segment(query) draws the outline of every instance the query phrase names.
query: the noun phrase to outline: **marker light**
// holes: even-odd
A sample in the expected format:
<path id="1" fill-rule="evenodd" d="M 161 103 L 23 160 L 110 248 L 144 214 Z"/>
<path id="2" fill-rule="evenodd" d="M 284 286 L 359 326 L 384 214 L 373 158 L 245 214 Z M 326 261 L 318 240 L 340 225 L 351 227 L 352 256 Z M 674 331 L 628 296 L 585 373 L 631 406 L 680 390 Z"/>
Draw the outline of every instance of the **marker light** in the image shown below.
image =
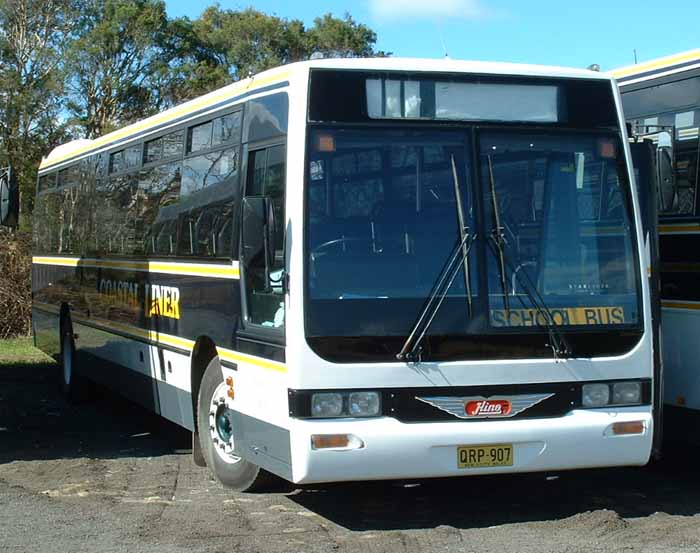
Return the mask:
<path id="1" fill-rule="evenodd" d="M 584 384 L 582 388 L 582 405 L 589 408 L 602 407 L 608 405 L 610 398 L 610 389 L 608 384 L 598 383 L 593 383 L 591 384 Z"/>
<path id="2" fill-rule="evenodd" d="M 317 150 L 321 152 L 335 152 L 336 149 L 334 136 L 331 134 L 319 134 L 317 138 Z"/>
<path id="3" fill-rule="evenodd" d="M 343 396 L 339 393 L 316 393 L 312 395 L 311 402 L 311 412 L 313 417 L 337 417 L 341 415 L 343 410 Z"/>

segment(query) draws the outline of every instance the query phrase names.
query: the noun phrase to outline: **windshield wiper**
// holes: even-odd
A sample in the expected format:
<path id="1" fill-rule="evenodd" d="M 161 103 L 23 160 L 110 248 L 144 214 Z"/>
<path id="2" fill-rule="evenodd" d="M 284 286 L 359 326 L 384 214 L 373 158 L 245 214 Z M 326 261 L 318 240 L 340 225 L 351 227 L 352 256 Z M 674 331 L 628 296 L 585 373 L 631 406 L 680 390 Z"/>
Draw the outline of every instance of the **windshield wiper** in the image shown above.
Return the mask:
<path id="1" fill-rule="evenodd" d="M 509 308 L 506 269 L 506 264 L 511 271 L 537 312 L 541 315 L 548 333 L 550 343 L 544 345 L 552 349 L 555 361 L 560 357 L 568 357 L 573 353 L 564 335 L 556 325 L 551 317 L 550 311 L 539 292 L 526 271 L 518 271 L 508 260 L 505 253 L 507 242 L 504 236 L 504 229 L 501 225 L 500 213 L 496 196 L 492 157 L 488 154 L 489 183 L 492 202 L 495 226 L 491 234 L 491 240 L 497 250 L 506 317 L 508 317 Z M 520 277 L 520 273 L 524 273 L 528 284 L 526 287 Z M 523 308 L 528 308 L 520 298 L 518 298 Z"/>
<path id="2" fill-rule="evenodd" d="M 454 155 L 451 155 L 451 162 L 453 178 L 454 190 L 460 235 L 460 240 L 462 244 L 462 256 L 464 272 L 465 287 L 467 298 L 469 316 L 471 319 L 472 313 L 472 305 L 471 280 L 469 267 L 468 246 L 465 241 L 465 237 L 468 232 L 468 227 L 466 226 L 462 203 L 461 191 L 459 186 L 459 182 Z"/>
<path id="3" fill-rule="evenodd" d="M 468 256 L 472 245 L 476 239 L 476 235 L 470 233 L 468 227 L 460 229 L 461 237 L 453 248 L 447 261 L 443 267 L 419 316 L 414 324 L 408 337 L 396 357 L 398 360 L 411 362 L 415 361 L 420 362 L 422 348 L 420 344 L 445 298 L 461 266 L 460 255 Z"/>
<path id="4" fill-rule="evenodd" d="M 497 249 L 499 261 L 499 270 L 506 314 L 509 312 L 509 306 L 507 288 L 507 279 L 505 267 L 505 261 L 504 248 L 505 244 L 504 229 L 501 224 L 500 217 L 500 213 L 496 196 L 495 183 L 493 172 L 493 164 L 491 156 L 487 156 L 488 161 L 489 179 L 490 194 L 491 198 L 495 224 L 490 237 L 492 242 Z"/>
<path id="5" fill-rule="evenodd" d="M 451 154 L 451 163 L 454 187 L 454 192 L 459 232 L 459 239 L 450 254 L 446 263 L 441 270 L 434 284 L 430 294 L 418 318 L 412 327 L 408 337 L 396 357 L 398 360 L 415 361 L 420 362 L 422 349 L 420 344 L 444 300 L 460 268 L 464 268 L 465 286 L 469 319 L 472 314 L 472 302 L 469 263 L 469 253 L 476 236 L 471 234 L 465 223 L 462 200 L 454 154 Z"/>

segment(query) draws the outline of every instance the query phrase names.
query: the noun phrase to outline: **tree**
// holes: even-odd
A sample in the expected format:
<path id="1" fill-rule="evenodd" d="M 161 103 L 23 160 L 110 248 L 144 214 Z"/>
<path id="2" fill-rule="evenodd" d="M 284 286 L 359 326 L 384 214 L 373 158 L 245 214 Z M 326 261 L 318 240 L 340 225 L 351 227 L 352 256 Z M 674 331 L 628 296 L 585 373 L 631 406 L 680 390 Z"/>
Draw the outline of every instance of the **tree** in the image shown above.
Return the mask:
<path id="1" fill-rule="evenodd" d="M 77 24 L 79 36 L 72 46 L 66 62 L 68 97 L 67 107 L 76 123 L 82 128 L 86 137 L 92 138 L 159 110 L 163 103 L 158 93 L 161 87 L 159 79 L 167 62 L 162 56 L 169 27 L 164 1 L 158 0 L 83 0 L 82 13 Z"/>
<path id="2" fill-rule="evenodd" d="M 329 14 L 316 18 L 313 27 L 307 32 L 308 38 L 308 45 L 303 55 L 307 56 L 315 52 L 334 57 L 358 57 L 387 56 L 387 53 L 373 50 L 377 39 L 376 33 L 368 27 L 354 21 L 350 14 L 346 13 L 343 19 L 336 18 Z"/>
<path id="3" fill-rule="evenodd" d="M 60 117 L 63 82 L 62 61 L 66 50 L 72 38 L 71 29 L 76 7 L 72 0 L 0 0 L 0 162 L 10 165 L 18 176 L 24 213 L 32 211 L 36 178 L 36 170 L 42 155 L 65 138 L 65 127 Z"/>
<path id="4" fill-rule="evenodd" d="M 348 13 L 341 19 L 328 14 L 315 19 L 313 27 L 307 29 L 301 21 L 296 19 L 288 20 L 250 8 L 240 11 L 222 9 L 217 5 L 207 8 L 195 22 L 180 21 L 180 37 L 188 37 L 183 42 L 189 46 L 189 50 L 180 50 L 180 63 L 174 71 L 178 75 L 170 97 L 180 99 L 194 96 L 276 66 L 307 59 L 316 52 L 330 56 L 353 57 L 382 56 L 387 54 L 375 50 L 376 33 L 366 26 L 356 22 Z"/>

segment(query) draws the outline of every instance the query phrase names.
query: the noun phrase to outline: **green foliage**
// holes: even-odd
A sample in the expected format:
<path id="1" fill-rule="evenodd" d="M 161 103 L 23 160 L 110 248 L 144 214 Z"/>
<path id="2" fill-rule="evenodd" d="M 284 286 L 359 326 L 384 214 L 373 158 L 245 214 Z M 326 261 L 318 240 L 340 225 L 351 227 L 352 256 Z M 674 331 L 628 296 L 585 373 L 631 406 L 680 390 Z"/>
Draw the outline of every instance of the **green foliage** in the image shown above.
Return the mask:
<path id="1" fill-rule="evenodd" d="M 20 364 L 42 364 L 53 361 L 41 351 L 34 347 L 32 339 L 28 337 L 22 337 L 6 340 L 0 340 L 0 365 Z"/>
<path id="2" fill-rule="evenodd" d="M 19 177 L 25 225 L 33 209 L 37 167 L 42 157 L 58 144 L 80 137 L 92 138 L 232 82 L 272 67 L 309 58 L 314 53 L 340 57 L 385 55 L 375 50 L 376 34 L 369 27 L 357 22 L 348 13 L 340 19 L 328 14 L 317 18 L 309 29 L 298 19 L 285 19 L 250 8 L 239 10 L 223 9 L 217 5 L 210 6 L 194 21 L 187 18 L 168 19 L 163 0 L 0 0 L 0 165 L 10 165 Z"/>
<path id="3" fill-rule="evenodd" d="M 29 213 L 32 209 L 37 167 L 42 155 L 66 138 L 64 126 L 59 122 L 62 103 L 64 75 L 62 64 L 64 51 L 71 38 L 71 22 L 76 9 L 73 0 L 0 0 L 0 163 L 11 166 L 19 180 L 24 212 Z"/>
<path id="4" fill-rule="evenodd" d="M 73 121 L 82 127 L 86 137 L 93 138 L 131 121 L 148 115 L 158 110 L 161 105 L 155 80 L 162 70 L 162 44 L 166 39 L 169 28 L 165 5 L 161 0 L 83 0 L 81 8 L 81 15 L 76 25 L 78 36 L 69 50 L 66 63 L 68 97 L 67 106 L 73 117 Z"/>
<path id="5" fill-rule="evenodd" d="M 178 66 L 179 82 L 186 83 L 187 88 L 196 94 L 249 76 L 276 66 L 307 59 L 314 53 L 337 57 L 354 57 L 383 56 L 387 53 L 375 51 L 376 33 L 366 26 L 356 22 L 348 13 L 342 18 L 337 18 L 329 14 L 316 18 L 312 27 L 307 29 L 302 21 L 295 19 L 289 20 L 265 14 L 250 7 L 242 11 L 223 10 L 216 4 L 208 8 L 191 25 L 190 45 L 195 45 L 185 56 L 186 62 Z"/>
<path id="6" fill-rule="evenodd" d="M 0 227 L 0 240 L 3 245 L 0 249 L 0 309 L 0 340 L 9 337 L 27 335 L 30 330 L 31 300 L 30 271 L 31 267 L 30 240 L 28 232 L 18 232 Z"/>
<path id="7" fill-rule="evenodd" d="M 0 166 L 11 166 L 19 179 L 22 207 L 21 228 L 16 232 L 0 230 L 4 245 L 0 250 L 0 337 L 28 333 L 31 301 L 29 287 L 31 216 L 40 159 L 58 144 L 80 137 L 92 138 L 181 102 L 272 67 L 309 58 L 314 53 L 341 57 L 386 55 L 375 50 L 376 34 L 368 27 L 353 20 L 349 13 L 340 19 L 328 14 L 316 19 L 309 29 L 298 19 L 285 19 L 253 9 L 225 10 L 216 5 L 207 8 L 198 19 L 168 19 L 163 0 L 0 0 Z"/>

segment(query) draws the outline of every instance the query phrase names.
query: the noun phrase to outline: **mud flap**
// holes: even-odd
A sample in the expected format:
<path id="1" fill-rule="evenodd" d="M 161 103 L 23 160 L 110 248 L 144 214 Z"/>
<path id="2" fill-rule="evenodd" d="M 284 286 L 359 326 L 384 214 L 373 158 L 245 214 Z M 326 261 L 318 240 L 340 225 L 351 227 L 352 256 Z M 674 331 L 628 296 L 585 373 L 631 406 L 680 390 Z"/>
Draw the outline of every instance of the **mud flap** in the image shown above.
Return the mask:
<path id="1" fill-rule="evenodd" d="M 198 432 L 192 432 L 192 459 L 195 465 L 201 467 L 206 467 L 206 462 L 202 452 L 199 440 Z"/>

